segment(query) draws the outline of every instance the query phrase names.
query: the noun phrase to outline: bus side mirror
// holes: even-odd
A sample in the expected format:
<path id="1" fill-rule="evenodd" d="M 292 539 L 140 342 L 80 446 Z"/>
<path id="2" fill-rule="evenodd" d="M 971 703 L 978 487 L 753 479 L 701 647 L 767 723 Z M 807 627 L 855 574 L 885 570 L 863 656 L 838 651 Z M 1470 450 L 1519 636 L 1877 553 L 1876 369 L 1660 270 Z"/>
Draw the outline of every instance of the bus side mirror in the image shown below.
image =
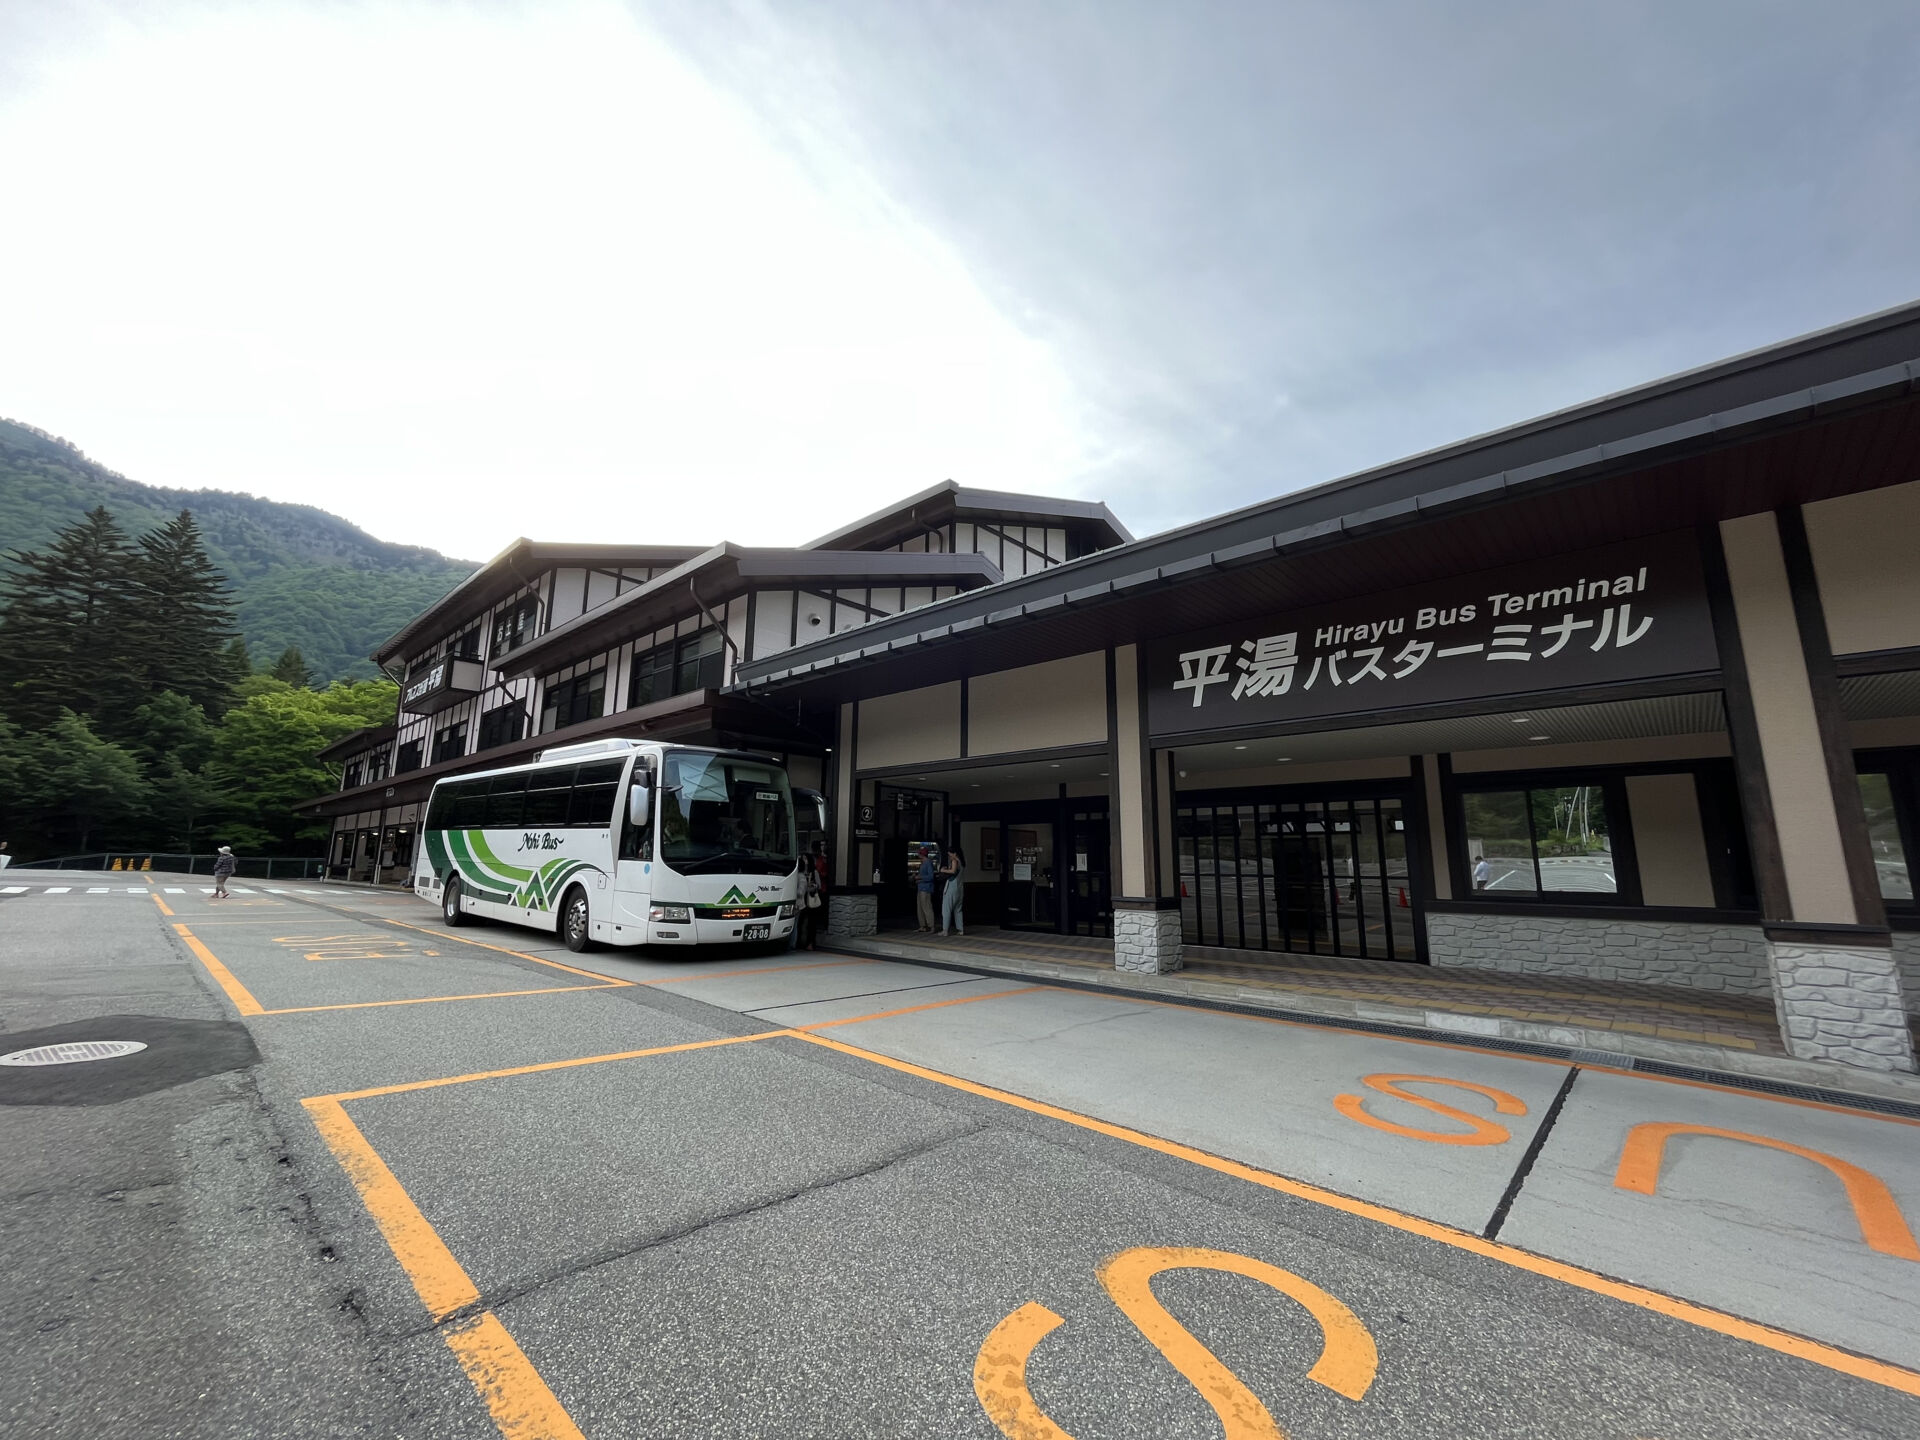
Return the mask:
<path id="1" fill-rule="evenodd" d="M 629 821 L 634 827 L 644 829 L 649 825 L 651 816 L 651 792 L 649 788 L 636 783 L 629 789 L 628 816 Z"/>
<path id="2" fill-rule="evenodd" d="M 814 829 L 824 834 L 829 832 L 829 822 L 828 809 L 825 797 L 816 795 L 810 804 L 814 814 Z"/>

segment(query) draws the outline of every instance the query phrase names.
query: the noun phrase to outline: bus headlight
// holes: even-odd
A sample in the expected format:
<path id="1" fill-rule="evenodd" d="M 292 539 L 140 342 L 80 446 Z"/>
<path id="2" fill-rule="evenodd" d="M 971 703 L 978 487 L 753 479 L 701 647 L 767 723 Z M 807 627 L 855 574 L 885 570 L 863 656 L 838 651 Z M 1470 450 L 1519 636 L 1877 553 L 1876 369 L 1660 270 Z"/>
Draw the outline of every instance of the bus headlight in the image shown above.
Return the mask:
<path id="1" fill-rule="evenodd" d="M 656 922 L 679 923 L 691 923 L 692 918 L 691 907 L 684 905 L 654 905 L 649 909 L 650 920 Z"/>
<path id="2" fill-rule="evenodd" d="M 795 910 L 795 902 L 786 902 L 779 905 L 776 918 L 783 920 L 794 918 Z"/>

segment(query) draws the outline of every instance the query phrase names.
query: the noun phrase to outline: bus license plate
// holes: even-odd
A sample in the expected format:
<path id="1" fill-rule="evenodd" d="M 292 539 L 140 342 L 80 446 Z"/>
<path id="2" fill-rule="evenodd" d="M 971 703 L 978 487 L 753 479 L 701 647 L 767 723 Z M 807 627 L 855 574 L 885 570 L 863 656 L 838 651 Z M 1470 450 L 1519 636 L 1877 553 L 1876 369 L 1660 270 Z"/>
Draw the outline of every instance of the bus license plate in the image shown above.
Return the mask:
<path id="1" fill-rule="evenodd" d="M 743 929 L 742 937 L 744 941 L 765 940 L 770 938 L 771 930 L 771 924 L 748 924 Z"/>

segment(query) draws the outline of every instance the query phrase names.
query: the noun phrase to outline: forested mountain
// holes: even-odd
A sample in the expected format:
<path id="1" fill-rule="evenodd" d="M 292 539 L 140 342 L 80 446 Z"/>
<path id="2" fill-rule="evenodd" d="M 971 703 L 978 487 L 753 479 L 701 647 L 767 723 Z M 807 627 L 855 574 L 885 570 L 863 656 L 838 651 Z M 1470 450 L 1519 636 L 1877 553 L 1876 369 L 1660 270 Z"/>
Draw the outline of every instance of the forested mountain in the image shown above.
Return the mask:
<path id="1" fill-rule="evenodd" d="M 141 484 L 96 464 L 67 442 L 20 423 L 0 419 L 0 551 L 36 549 L 102 504 L 132 534 L 163 525 L 184 509 L 192 510 L 209 556 L 232 583 L 238 627 L 251 653 L 265 662 L 296 646 L 318 682 L 376 674 L 366 655 L 379 643 L 475 568 L 430 550 L 381 542 L 339 517 L 315 508 L 220 491 L 168 489 Z"/>

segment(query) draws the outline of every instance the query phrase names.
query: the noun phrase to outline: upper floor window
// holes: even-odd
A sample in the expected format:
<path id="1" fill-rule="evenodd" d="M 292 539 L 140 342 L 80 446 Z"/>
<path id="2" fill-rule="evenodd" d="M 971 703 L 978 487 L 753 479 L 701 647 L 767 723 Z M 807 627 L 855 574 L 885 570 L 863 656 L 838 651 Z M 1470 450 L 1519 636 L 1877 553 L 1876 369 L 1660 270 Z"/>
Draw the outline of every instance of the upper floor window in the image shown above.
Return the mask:
<path id="1" fill-rule="evenodd" d="M 342 789 L 349 789 L 357 786 L 362 783 L 363 771 L 363 762 L 356 760 L 345 766 L 342 781 Z"/>
<path id="2" fill-rule="evenodd" d="M 718 629 L 709 628 L 636 655 L 629 689 L 628 706 L 635 707 L 700 689 L 718 688 L 724 679 L 724 642 Z"/>
<path id="3" fill-rule="evenodd" d="M 473 660 L 480 660 L 481 626 L 477 623 L 448 641 L 447 654 L 454 658 Z"/>
<path id="4" fill-rule="evenodd" d="M 550 683 L 546 686 L 539 733 L 545 733 L 600 717 L 605 711 L 606 669 L 602 667 L 568 680 Z"/>
<path id="5" fill-rule="evenodd" d="M 422 740 L 415 739 L 400 746 L 396 755 L 395 774 L 403 774 L 422 768 L 424 745 Z"/>
<path id="6" fill-rule="evenodd" d="M 486 750 L 518 740 L 524 735 L 526 716 L 520 704 L 511 702 L 486 713 L 481 719 L 479 733 L 479 749 Z"/>
<path id="7" fill-rule="evenodd" d="M 534 596 L 527 596 L 496 614 L 493 621 L 491 655 L 497 660 L 534 637 L 534 628 L 538 613 L 538 603 Z"/>
<path id="8" fill-rule="evenodd" d="M 463 722 L 438 730 L 435 734 L 430 763 L 437 764 L 462 757 L 466 752 L 466 741 L 467 725 Z"/>

